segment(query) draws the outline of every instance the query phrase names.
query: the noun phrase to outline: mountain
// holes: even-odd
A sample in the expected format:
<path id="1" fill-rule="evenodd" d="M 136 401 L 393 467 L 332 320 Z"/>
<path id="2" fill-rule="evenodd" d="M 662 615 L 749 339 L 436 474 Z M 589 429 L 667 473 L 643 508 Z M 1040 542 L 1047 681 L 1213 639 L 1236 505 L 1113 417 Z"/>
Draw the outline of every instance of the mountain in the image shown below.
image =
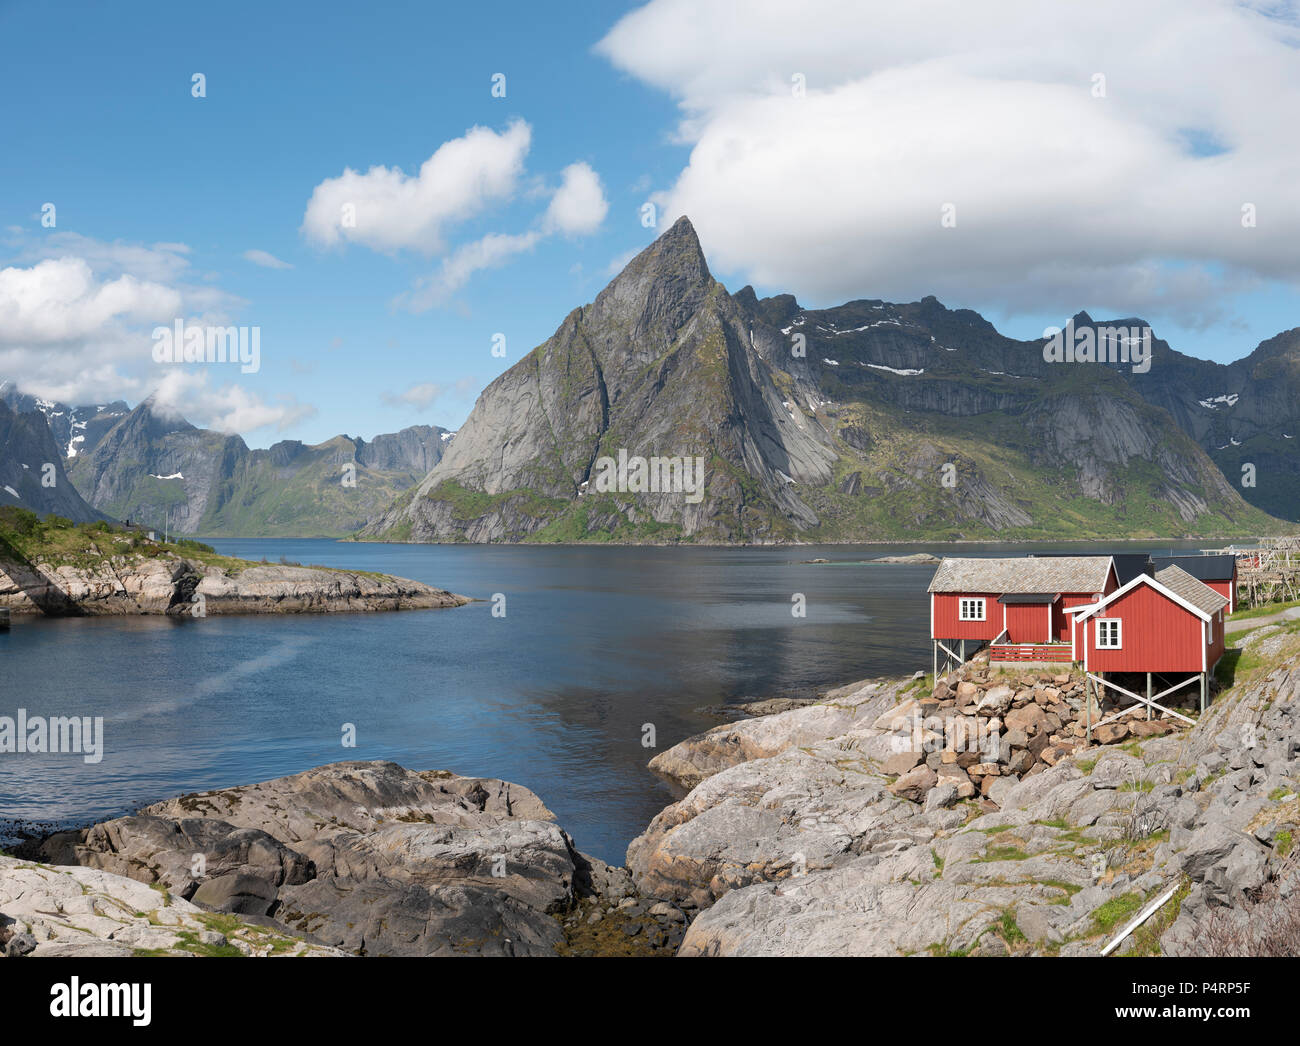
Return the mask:
<path id="1" fill-rule="evenodd" d="M 1167 411 L 1184 431 L 1199 443 L 1248 502 L 1272 514 L 1291 520 L 1300 517 L 1300 328 L 1291 329 L 1265 341 L 1246 357 L 1225 365 L 1193 358 L 1172 350 L 1166 343 L 1157 339 L 1150 372 L 1129 375 L 1128 380 L 1143 399 Z M 1243 465 L 1254 465 L 1253 486 L 1243 484 Z"/>
<path id="2" fill-rule="evenodd" d="M 415 426 L 368 441 L 343 435 L 314 446 L 290 439 L 264 449 L 250 450 L 240 437 L 204 430 L 157 410 L 148 399 L 119 419 L 91 451 L 72 461 L 69 477 L 90 503 L 118 518 L 137 520 L 177 533 L 210 536 L 343 536 L 354 531 L 437 464 L 450 434 L 435 426 Z"/>
<path id="3" fill-rule="evenodd" d="M 552 337 L 487 386 L 441 462 L 360 533 L 360 537 L 420 541 L 584 540 L 738 542 L 805 540 L 1142 537 L 1276 532 L 1283 524 L 1246 503 L 1196 442 L 1114 366 L 1047 362 L 1043 343 L 1007 339 L 974 311 L 947 309 L 931 296 L 910 305 L 864 299 L 826 310 L 805 310 L 789 294 L 759 300 L 749 286 L 733 295 L 712 278 L 690 221 L 681 219 L 643 251 L 588 305 L 571 311 Z M 665 491 L 671 468 L 649 469 L 660 490 L 647 487 L 638 459 L 678 458 L 703 463 L 702 490 L 685 483 Z"/>
<path id="4" fill-rule="evenodd" d="M 96 405 L 71 406 L 21 393 L 15 384 L 9 381 L 0 382 L 0 401 L 4 402 L 16 413 L 39 411 L 45 418 L 56 443 L 62 450 L 63 458 L 73 458 L 94 449 L 100 439 L 115 423 L 129 411 L 127 404 L 121 401 Z"/>
<path id="5" fill-rule="evenodd" d="M 51 513 L 78 522 L 96 521 L 106 517 L 84 501 L 64 471 L 63 456 L 42 412 L 33 410 L 18 413 L 11 409 L 6 398 L 0 398 L 0 506 L 15 505 L 33 511 L 42 516 Z"/>

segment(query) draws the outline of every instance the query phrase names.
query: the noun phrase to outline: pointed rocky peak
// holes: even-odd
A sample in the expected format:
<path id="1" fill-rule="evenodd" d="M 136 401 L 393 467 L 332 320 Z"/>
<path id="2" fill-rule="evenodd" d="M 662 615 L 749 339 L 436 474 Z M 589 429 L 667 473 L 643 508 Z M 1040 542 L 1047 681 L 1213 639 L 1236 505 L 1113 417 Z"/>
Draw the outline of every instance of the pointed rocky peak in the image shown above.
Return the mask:
<path id="1" fill-rule="evenodd" d="M 647 289 L 656 284 L 673 283 L 683 289 L 710 287 L 712 280 L 699 240 L 689 219 L 683 216 L 646 248 L 633 258 L 607 289 L 626 288 L 630 285 Z"/>
<path id="2" fill-rule="evenodd" d="M 676 332 L 705 302 L 713 291 L 714 283 L 694 229 L 688 218 L 682 217 L 631 261 L 597 298 L 589 318 L 599 322 L 609 320 L 632 329 L 638 337 L 662 345 L 672 342 Z"/>
<path id="3" fill-rule="evenodd" d="M 156 394 L 151 394 L 131 411 L 119 424 L 129 426 L 145 433 L 152 439 L 174 432 L 191 430 L 196 428 L 170 408 L 159 405 Z"/>
<path id="4" fill-rule="evenodd" d="M 1071 318 L 1072 325 L 1076 328 L 1093 326 L 1095 321 L 1086 310 L 1081 310 Z"/>

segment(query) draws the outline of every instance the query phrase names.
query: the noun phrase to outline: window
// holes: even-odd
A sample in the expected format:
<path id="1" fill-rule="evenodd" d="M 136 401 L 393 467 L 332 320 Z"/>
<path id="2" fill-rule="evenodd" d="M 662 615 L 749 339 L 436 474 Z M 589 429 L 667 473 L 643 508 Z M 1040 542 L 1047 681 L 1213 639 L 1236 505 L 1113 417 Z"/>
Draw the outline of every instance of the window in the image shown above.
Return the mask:
<path id="1" fill-rule="evenodd" d="M 1096 622 L 1097 632 L 1097 649 L 1120 649 L 1122 645 L 1122 621 L 1118 619 L 1100 619 Z"/>
<path id="2" fill-rule="evenodd" d="M 982 598 L 961 598 L 960 603 L 959 619 L 963 621 L 982 621 L 986 620 L 985 609 L 986 600 Z"/>

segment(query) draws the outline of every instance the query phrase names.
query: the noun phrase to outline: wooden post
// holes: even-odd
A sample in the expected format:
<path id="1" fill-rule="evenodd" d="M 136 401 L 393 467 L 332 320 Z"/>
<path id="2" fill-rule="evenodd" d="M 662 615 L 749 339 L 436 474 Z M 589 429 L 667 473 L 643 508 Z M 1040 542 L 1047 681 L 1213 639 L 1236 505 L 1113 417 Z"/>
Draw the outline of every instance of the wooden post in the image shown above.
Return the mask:
<path id="1" fill-rule="evenodd" d="M 961 663 L 964 664 L 966 660 L 965 650 L 966 648 L 966 643 L 964 639 L 961 640 L 960 653 Z"/>
<path id="2" fill-rule="evenodd" d="M 1200 710 L 1202 714 L 1206 711 L 1206 706 L 1208 683 L 1208 673 L 1200 673 Z"/>
<path id="3" fill-rule="evenodd" d="M 1150 703 L 1152 699 L 1153 690 L 1152 689 L 1152 672 L 1146 673 L 1147 683 L 1146 694 L 1148 703 L 1146 713 L 1147 720 L 1150 721 L 1152 717 L 1152 708 Z"/>
<path id="4" fill-rule="evenodd" d="M 1090 674 L 1088 675 L 1085 693 L 1086 729 L 1086 740 L 1091 745 L 1092 737 L 1091 710 L 1094 685 Z"/>
<path id="5" fill-rule="evenodd" d="M 933 668 L 933 685 L 938 686 L 938 648 L 937 641 L 932 640 Z"/>

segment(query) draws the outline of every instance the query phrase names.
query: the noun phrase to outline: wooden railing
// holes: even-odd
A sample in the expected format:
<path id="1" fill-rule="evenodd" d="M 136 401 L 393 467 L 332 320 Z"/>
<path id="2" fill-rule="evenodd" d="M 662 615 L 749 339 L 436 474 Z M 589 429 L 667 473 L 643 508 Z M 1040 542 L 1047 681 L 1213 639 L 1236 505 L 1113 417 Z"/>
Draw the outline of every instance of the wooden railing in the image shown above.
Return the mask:
<path id="1" fill-rule="evenodd" d="M 1051 644 L 995 644 L 991 646 L 990 660 L 996 662 L 1052 662 L 1069 663 L 1073 661 L 1072 645 L 1068 643 L 1055 643 Z"/>

